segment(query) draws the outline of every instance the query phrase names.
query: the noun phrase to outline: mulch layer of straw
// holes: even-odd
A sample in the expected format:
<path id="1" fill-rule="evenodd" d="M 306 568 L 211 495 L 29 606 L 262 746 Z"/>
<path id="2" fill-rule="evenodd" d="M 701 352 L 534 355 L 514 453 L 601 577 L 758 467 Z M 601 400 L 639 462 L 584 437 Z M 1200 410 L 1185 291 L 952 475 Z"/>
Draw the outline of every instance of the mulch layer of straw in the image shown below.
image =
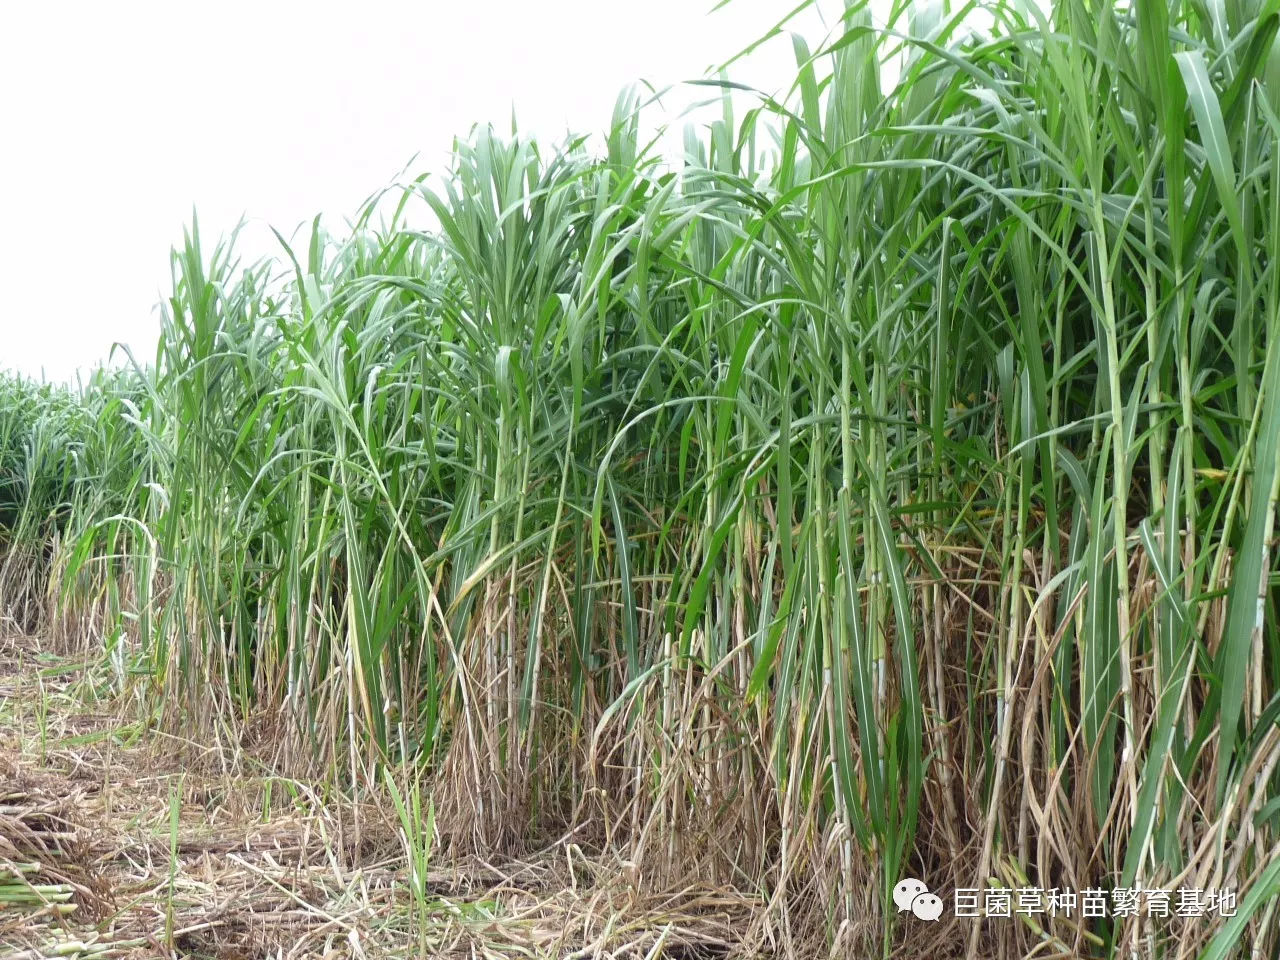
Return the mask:
<path id="1" fill-rule="evenodd" d="M 560 958 L 716 958 L 743 955 L 739 937 L 749 925 L 752 903 L 730 894 L 697 890 L 662 896 L 644 893 L 618 879 L 619 871 L 583 861 L 579 851 L 554 848 L 528 862 L 438 864 L 427 879 L 432 898 L 426 928 L 415 927 L 398 831 L 387 809 L 328 799 L 321 785 L 272 775 L 245 755 L 232 758 L 119 719 L 121 712 L 93 697 L 104 686 L 101 665 L 71 663 L 43 652 L 33 639 L 0 637 L 0 960 L 173 957 L 249 960 L 253 958 L 499 957 Z"/>

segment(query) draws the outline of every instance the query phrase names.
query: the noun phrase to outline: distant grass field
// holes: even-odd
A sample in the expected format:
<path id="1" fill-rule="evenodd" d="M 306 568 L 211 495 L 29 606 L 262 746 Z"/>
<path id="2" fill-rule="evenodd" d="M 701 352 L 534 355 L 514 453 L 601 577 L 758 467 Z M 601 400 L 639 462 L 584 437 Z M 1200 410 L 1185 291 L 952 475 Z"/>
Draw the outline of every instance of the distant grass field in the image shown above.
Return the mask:
<path id="1" fill-rule="evenodd" d="M 381 193 L 347 231 L 314 230 L 271 262 L 241 265 L 229 241 L 208 250 L 194 226 L 177 252 L 157 353 L 71 389 L 0 380 L 0 599 L 16 625 L 113 657 L 119 680 L 170 722 L 230 741 L 274 737 L 282 765 L 384 793 L 383 765 L 416 764 L 434 812 L 437 852 L 518 852 L 560 838 L 622 853 L 642 884 L 730 886 L 761 898 L 752 941 L 784 955 L 1189 957 L 1272 956 L 1280 878 L 1280 663 L 1274 541 L 1280 441 L 1280 2 L 1024 5 L 996 0 L 984 33 L 969 30 L 977 6 L 896 5 L 884 30 L 858 2 L 819 48 L 797 38 L 794 88 L 688 134 L 683 162 L 672 166 L 641 141 L 637 97 L 620 98 L 602 154 L 575 140 L 554 148 L 480 128 L 456 147 L 451 168 Z M 902 876 L 922 877 L 949 902 L 954 887 L 1214 887 L 1239 893 L 1235 919 L 1033 917 L 929 924 L 896 914 L 890 892 Z M 879 64 L 901 63 L 888 89 Z"/>

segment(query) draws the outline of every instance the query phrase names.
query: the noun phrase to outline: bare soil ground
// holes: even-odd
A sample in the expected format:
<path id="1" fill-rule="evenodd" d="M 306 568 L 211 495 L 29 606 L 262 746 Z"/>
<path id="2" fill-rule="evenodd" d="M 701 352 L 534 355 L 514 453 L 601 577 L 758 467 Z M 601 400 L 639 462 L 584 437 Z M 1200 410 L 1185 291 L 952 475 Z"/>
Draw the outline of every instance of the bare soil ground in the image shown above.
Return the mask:
<path id="1" fill-rule="evenodd" d="M 749 925 L 749 903 L 713 892 L 683 891 L 666 896 L 642 893 L 617 879 L 626 873 L 588 860 L 575 848 L 552 849 L 521 862 L 433 864 L 425 883 L 428 899 L 415 904 L 410 896 L 399 829 L 392 810 L 336 797 L 321 784 L 276 776 L 242 755 L 231 764 L 220 753 L 136 722 L 123 722 L 121 705 L 103 699 L 105 667 L 54 656 L 29 637 L 0 637 L 0 960 L 42 960 L 46 958 L 185 957 L 224 960 L 365 957 L 704 958 L 743 955 L 740 937 Z"/>

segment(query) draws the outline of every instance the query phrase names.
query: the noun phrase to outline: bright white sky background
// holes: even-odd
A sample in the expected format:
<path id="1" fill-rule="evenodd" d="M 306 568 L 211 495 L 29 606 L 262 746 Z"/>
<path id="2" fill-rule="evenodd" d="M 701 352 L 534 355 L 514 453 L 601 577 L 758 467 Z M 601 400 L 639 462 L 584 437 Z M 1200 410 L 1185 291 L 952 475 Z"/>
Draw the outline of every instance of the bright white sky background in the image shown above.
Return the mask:
<path id="1" fill-rule="evenodd" d="M 696 78 L 761 35 L 795 5 L 795 0 L 737 0 L 711 14 L 714 0 L 440 0 L 352 2 L 258 0 L 127 2 L 5 4 L 0 30 L 0 367 L 60 380 L 107 359 L 114 341 L 129 343 L 142 359 L 153 355 L 158 322 L 154 305 L 168 288 L 168 253 L 196 208 L 207 246 L 244 216 L 250 222 L 240 248 L 248 257 L 274 250 L 268 223 L 287 235 L 320 212 L 338 229 L 368 195 L 391 180 L 417 154 L 411 171 L 444 170 L 451 138 L 481 121 L 508 130 L 513 105 L 522 130 L 557 140 L 566 131 L 604 131 L 620 88 L 642 78 L 660 87 Z M 778 37 L 731 71 L 731 78 L 782 93 L 794 78 L 794 57 L 787 37 Z M 712 91 L 684 86 L 648 119 L 682 128 L 681 110 Z M 815 15 L 797 23 L 816 47 L 825 33 Z"/>

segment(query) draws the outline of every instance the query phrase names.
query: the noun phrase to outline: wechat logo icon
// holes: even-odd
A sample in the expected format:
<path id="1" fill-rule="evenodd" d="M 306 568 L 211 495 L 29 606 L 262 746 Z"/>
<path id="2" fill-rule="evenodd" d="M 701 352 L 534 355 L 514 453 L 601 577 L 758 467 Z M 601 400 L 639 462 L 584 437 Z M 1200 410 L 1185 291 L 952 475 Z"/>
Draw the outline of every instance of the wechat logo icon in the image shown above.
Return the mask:
<path id="1" fill-rule="evenodd" d="M 943 904 L 941 898 L 929 892 L 927 885 L 922 881 L 912 878 L 908 878 L 899 882 L 893 889 L 893 900 L 899 912 L 911 911 L 919 920 L 934 921 L 939 919 L 943 911 Z"/>

